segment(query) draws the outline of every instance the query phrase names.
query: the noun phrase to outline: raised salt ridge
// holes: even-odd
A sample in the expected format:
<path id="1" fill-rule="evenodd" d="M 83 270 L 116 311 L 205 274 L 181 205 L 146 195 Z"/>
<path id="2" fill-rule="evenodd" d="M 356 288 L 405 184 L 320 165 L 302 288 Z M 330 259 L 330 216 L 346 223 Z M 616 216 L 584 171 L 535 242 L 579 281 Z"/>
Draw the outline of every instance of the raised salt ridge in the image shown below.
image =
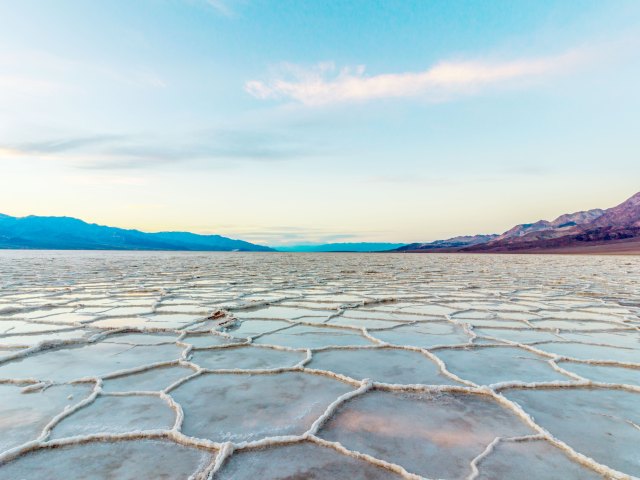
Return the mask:
<path id="1" fill-rule="evenodd" d="M 0 479 L 33 478 L 337 479 L 420 479 L 541 478 L 550 479 L 631 478 L 640 477 L 640 258 L 627 257 L 317 254 L 13 252 L 0 252 Z"/>

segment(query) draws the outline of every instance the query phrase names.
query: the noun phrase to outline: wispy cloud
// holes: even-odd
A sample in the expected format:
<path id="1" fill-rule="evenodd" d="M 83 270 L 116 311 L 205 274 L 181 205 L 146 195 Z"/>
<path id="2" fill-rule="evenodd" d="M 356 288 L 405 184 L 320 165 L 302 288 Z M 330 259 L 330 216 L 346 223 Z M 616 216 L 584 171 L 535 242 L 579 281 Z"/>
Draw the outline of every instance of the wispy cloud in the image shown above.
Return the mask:
<path id="1" fill-rule="evenodd" d="M 0 142 L 0 159 L 35 157 L 46 160 L 59 161 L 77 168 L 100 170 L 124 170 L 165 165 L 190 163 L 210 167 L 228 167 L 232 162 L 247 161 L 276 161 L 313 156 L 317 150 L 285 134 L 267 131 L 215 130 L 193 133 L 174 137 L 147 135 L 128 135 L 110 134 L 76 135 L 4 145 Z"/>
<path id="2" fill-rule="evenodd" d="M 420 97 L 433 101 L 442 101 L 460 95 L 473 93 L 490 86 L 518 81 L 525 81 L 568 71 L 587 61 L 591 56 L 583 50 L 575 50 L 553 56 L 502 61 L 492 60 L 448 61 L 438 63 L 424 71 L 367 75 L 365 66 L 337 68 L 333 62 L 320 63 L 310 68 L 289 64 L 280 65 L 269 80 L 252 80 L 245 84 L 246 92 L 259 99 L 276 99 L 293 101 L 311 106 L 389 98 Z"/>
<path id="3" fill-rule="evenodd" d="M 234 238 L 241 238 L 253 242 L 273 246 L 312 245 L 329 243 L 366 241 L 367 238 L 377 238 L 390 232 L 376 230 L 360 229 L 355 232 L 347 233 L 343 232 L 337 233 L 335 229 L 310 226 L 297 226 L 256 224 L 252 225 L 223 225 L 216 225 L 216 232 Z M 194 225 L 190 227 L 190 231 L 206 234 L 211 233 L 210 226 L 200 226 Z"/>
<path id="4" fill-rule="evenodd" d="M 204 8 L 204 7 L 209 8 L 213 10 L 220 15 L 231 18 L 236 16 L 236 12 L 231 4 L 236 2 L 239 0 L 184 0 L 189 4 Z"/>
<path id="5" fill-rule="evenodd" d="M 235 15 L 234 11 L 233 11 L 225 0 L 206 0 L 207 4 L 212 7 L 221 14 L 228 17 L 231 17 Z"/>
<path id="6" fill-rule="evenodd" d="M 319 244 L 353 240 L 358 238 L 362 235 L 340 233 L 316 228 L 292 227 L 280 226 L 282 227 L 276 227 L 261 226 L 253 228 L 230 229 L 224 233 L 236 237 L 246 239 L 253 242 L 269 245 L 280 245 Z"/>
<path id="7" fill-rule="evenodd" d="M 64 57 L 42 50 L 22 50 L 10 51 L 0 48 L 0 109 L 8 109 L 7 106 L 15 105 L 15 101 L 25 97 L 35 97 L 39 101 L 41 97 L 50 97 L 54 95 L 76 95 L 82 92 L 91 91 L 92 88 L 103 89 L 106 84 L 118 84 L 141 89 L 162 89 L 168 86 L 168 81 L 151 68 L 144 66 L 114 66 L 97 61 L 93 62 L 81 61 Z"/>
<path id="8" fill-rule="evenodd" d="M 25 154 L 53 154 L 57 153 L 83 149 L 89 147 L 98 147 L 111 144 L 118 141 L 126 140 L 128 137 L 121 135 L 106 135 L 101 135 L 79 136 L 34 141 L 22 143 L 17 145 L 12 148 L 16 153 L 21 152 Z"/>

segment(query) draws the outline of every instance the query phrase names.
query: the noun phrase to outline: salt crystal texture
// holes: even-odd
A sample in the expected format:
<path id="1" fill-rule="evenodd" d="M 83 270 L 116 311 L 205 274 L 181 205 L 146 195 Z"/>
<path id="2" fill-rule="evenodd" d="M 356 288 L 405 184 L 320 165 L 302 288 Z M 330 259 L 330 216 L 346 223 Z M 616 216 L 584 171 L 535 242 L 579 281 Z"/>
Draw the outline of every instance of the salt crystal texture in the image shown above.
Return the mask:
<path id="1" fill-rule="evenodd" d="M 42 478 L 51 479 L 86 478 L 294 479 L 491 478 L 626 479 L 640 476 L 640 259 L 636 257 L 501 255 L 444 255 L 92 252 L 0 252 L 0 479 Z"/>

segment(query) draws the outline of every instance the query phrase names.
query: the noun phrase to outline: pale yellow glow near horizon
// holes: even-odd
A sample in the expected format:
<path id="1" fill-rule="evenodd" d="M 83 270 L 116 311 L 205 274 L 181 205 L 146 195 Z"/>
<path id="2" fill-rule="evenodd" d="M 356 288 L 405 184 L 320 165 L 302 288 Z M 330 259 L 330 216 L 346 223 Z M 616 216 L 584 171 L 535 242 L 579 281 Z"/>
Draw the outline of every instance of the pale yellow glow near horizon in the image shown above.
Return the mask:
<path id="1" fill-rule="evenodd" d="M 0 213 L 18 216 L 35 215 L 73 216 L 94 223 L 146 231 L 182 230 L 206 234 L 218 234 L 271 245 L 331 241 L 379 241 L 402 242 L 429 241 L 465 234 L 500 233 L 516 224 L 554 218 L 560 214 L 593 208 L 608 208 L 620 203 L 639 189 L 632 178 L 628 180 L 625 188 L 609 189 L 603 186 L 602 177 L 583 176 L 568 187 L 563 177 L 546 177 L 543 182 L 534 182 L 528 177 L 504 179 L 468 179 L 435 185 L 418 182 L 378 184 L 362 181 L 358 177 L 318 178 L 310 189 L 310 179 L 290 175 L 285 178 L 267 168 L 248 170 L 239 175 L 237 171 L 211 171 L 196 175 L 191 172 L 146 173 L 139 171 L 120 173 L 78 170 L 40 162 L 26 161 L 6 164 L 0 182 Z M 233 181 L 241 176 L 242 182 Z"/>

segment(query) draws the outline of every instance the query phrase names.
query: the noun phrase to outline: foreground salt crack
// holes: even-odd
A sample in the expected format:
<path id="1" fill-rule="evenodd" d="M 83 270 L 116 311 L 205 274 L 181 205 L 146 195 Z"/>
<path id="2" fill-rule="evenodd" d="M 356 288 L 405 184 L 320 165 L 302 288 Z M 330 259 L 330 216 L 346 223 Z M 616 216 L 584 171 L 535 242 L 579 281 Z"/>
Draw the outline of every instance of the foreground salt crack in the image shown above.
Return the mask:
<path id="1" fill-rule="evenodd" d="M 629 478 L 640 476 L 640 281 L 640 259 L 604 257 L 319 254 L 0 252 L 0 478 L 236 478 L 522 478 Z"/>

